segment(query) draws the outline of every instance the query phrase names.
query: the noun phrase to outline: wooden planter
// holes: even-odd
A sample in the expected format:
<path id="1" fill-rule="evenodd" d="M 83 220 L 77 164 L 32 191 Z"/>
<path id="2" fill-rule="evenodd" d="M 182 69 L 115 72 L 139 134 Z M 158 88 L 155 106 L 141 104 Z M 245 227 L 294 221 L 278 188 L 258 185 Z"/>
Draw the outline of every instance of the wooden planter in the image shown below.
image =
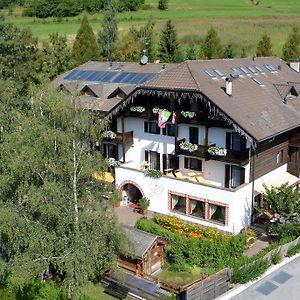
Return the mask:
<path id="1" fill-rule="evenodd" d="M 115 201 L 114 203 L 114 207 L 120 207 L 121 203 L 121 201 Z"/>
<path id="2" fill-rule="evenodd" d="M 147 208 L 141 208 L 140 211 L 144 217 L 145 215 L 146 217 L 148 210 Z"/>

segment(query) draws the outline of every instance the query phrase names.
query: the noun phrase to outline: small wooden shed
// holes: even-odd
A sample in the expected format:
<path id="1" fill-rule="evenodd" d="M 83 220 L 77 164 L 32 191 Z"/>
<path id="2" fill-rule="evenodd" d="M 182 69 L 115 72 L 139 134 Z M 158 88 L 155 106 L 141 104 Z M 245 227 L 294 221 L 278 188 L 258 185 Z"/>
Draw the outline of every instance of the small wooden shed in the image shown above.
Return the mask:
<path id="1" fill-rule="evenodd" d="M 153 234 L 142 231 L 134 228 L 128 227 L 123 227 L 126 233 L 129 241 L 129 244 L 125 252 L 121 257 L 118 262 L 118 266 L 133 272 L 137 275 L 150 275 L 161 269 L 164 263 L 164 248 L 168 242 L 160 237 Z"/>

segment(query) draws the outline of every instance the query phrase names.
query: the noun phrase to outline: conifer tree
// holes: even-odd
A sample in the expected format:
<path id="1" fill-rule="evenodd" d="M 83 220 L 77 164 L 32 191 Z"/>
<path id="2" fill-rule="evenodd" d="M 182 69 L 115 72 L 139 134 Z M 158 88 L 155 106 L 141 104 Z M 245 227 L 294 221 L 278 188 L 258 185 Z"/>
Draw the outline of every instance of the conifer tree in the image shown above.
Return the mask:
<path id="1" fill-rule="evenodd" d="M 264 34 L 262 37 L 262 38 L 258 43 L 256 51 L 256 56 L 260 57 L 267 56 L 272 56 L 272 45 L 270 36 L 268 34 Z"/>
<path id="2" fill-rule="evenodd" d="M 90 60 L 97 60 L 99 57 L 99 48 L 94 34 L 92 28 L 89 23 L 88 19 L 86 15 L 85 14 L 82 20 L 81 25 L 77 33 L 73 47 L 72 55 L 74 59 L 77 64 L 81 64 Z"/>
<path id="3" fill-rule="evenodd" d="M 234 58 L 235 54 L 234 51 L 233 46 L 232 44 L 228 44 L 225 49 L 224 54 L 224 58 Z"/>
<path id="4" fill-rule="evenodd" d="M 116 16 L 116 5 L 115 0 L 111 0 L 107 5 L 105 10 L 104 13 L 104 18 L 103 22 L 102 27 L 98 34 L 98 40 L 100 47 L 100 54 L 103 59 L 108 61 L 112 61 L 114 57 L 114 52 L 115 44 L 117 40 L 118 32 Z"/>
<path id="5" fill-rule="evenodd" d="M 197 49 L 194 43 L 190 43 L 188 46 L 186 54 L 186 58 L 189 60 L 196 60 L 197 58 Z"/>
<path id="6" fill-rule="evenodd" d="M 146 54 L 148 57 L 150 62 L 155 60 L 156 58 L 156 50 L 154 42 L 154 30 L 155 22 L 151 19 L 149 19 L 146 25 L 143 26 L 138 29 L 132 27 L 130 30 L 131 35 L 136 39 L 137 39 L 141 47 L 140 52 L 141 54 L 143 50 L 146 50 Z"/>
<path id="7" fill-rule="evenodd" d="M 180 51 L 179 44 L 176 31 L 175 28 L 171 22 L 171 20 L 168 20 L 166 24 L 164 29 L 163 29 L 159 44 L 159 55 L 161 59 L 162 62 L 178 62 L 182 59 Z"/>
<path id="8" fill-rule="evenodd" d="M 204 55 L 207 59 L 211 59 L 224 57 L 223 56 L 223 49 L 220 38 L 218 35 L 218 34 L 214 28 L 210 28 L 204 40 L 202 47 Z"/>
<path id="9" fill-rule="evenodd" d="M 300 57 L 300 36 L 299 27 L 295 26 L 292 27 L 292 32 L 290 33 L 288 38 L 286 42 L 283 47 L 283 57 L 282 55 L 283 60 L 288 61 L 292 58 L 296 58 Z"/>

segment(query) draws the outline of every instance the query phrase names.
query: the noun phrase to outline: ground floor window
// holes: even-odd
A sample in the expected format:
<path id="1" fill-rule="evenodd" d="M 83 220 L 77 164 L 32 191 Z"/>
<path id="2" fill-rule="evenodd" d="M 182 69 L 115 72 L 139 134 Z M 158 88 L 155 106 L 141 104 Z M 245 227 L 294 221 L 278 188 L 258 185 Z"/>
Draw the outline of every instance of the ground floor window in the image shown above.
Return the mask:
<path id="1" fill-rule="evenodd" d="M 186 197 L 181 196 L 173 194 L 171 196 L 171 209 L 185 214 L 186 212 Z"/>
<path id="2" fill-rule="evenodd" d="M 194 197 L 189 195 L 179 195 L 173 192 L 169 192 L 169 207 L 172 212 L 179 212 L 182 214 L 207 221 L 218 223 L 224 225 L 228 225 L 228 205 L 219 202 L 215 202 L 207 199 Z"/>
<path id="3" fill-rule="evenodd" d="M 223 206 L 211 204 L 209 202 L 209 219 L 214 221 L 219 222 L 223 224 L 225 224 L 225 207 Z"/>
<path id="4" fill-rule="evenodd" d="M 192 215 L 192 216 L 204 219 L 205 217 L 205 202 L 204 202 L 197 200 L 193 200 L 191 197 L 190 200 L 190 215 Z"/>

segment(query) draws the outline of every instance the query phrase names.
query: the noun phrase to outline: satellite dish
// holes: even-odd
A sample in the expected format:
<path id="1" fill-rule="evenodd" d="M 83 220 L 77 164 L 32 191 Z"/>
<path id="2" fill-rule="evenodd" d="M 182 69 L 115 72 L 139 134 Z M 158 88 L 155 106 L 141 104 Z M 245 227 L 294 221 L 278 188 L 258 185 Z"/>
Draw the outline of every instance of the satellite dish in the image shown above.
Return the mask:
<path id="1" fill-rule="evenodd" d="M 140 64 L 142 65 L 146 65 L 148 62 L 148 57 L 145 55 L 143 55 L 140 60 Z"/>

